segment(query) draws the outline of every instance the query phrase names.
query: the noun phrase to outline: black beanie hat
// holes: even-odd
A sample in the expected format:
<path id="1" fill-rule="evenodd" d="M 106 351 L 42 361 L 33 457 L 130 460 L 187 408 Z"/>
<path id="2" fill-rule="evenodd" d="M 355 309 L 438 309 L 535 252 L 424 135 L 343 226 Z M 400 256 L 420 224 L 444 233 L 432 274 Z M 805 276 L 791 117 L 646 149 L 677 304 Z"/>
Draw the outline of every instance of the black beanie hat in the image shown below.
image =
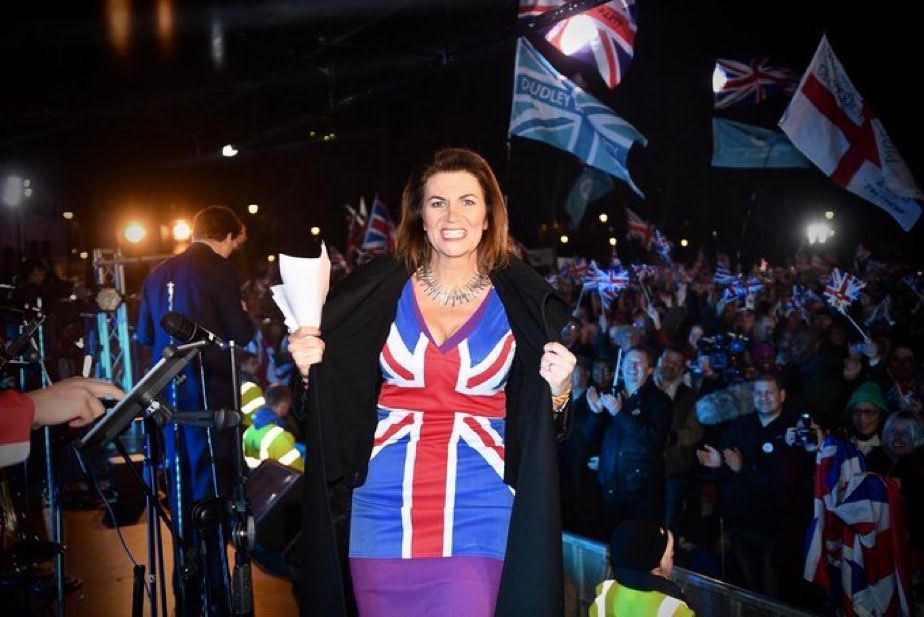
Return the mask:
<path id="1" fill-rule="evenodd" d="M 618 525 L 612 535 L 610 543 L 610 561 L 613 568 L 643 571 L 647 572 L 659 566 L 667 546 L 669 533 L 658 524 L 649 520 L 625 520 Z"/>

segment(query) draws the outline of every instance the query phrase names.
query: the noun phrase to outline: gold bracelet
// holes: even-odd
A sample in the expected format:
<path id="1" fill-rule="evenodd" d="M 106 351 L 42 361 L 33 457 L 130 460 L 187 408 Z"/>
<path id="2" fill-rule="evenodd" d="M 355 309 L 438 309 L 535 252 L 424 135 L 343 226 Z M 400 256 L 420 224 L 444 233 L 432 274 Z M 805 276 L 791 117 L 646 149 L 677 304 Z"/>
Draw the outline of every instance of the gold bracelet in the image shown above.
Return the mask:
<path id="1" fill-rule="evenodd" d="M 570 398 L 571 390 L 570 386 L 566 391 L 556 396 L 552 396 L 553 409 L 559 411 L 563 408 Z"/>

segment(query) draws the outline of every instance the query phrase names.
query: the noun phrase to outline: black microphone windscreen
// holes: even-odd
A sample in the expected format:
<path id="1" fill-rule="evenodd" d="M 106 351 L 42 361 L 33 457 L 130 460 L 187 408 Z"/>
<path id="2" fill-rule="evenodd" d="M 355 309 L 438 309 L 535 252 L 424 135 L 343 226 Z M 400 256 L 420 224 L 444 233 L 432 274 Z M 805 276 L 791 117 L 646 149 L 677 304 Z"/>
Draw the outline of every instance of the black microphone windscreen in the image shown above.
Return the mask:
<path id="1" fill-rule="evenodd" d="M 195 323 L 180 312 L 174 311 L 169 311 L 162 316 L 160 323 L 164 330 L 179 342 L 186 343 L 192 342 L 196 335 L 197 328 Z"/>

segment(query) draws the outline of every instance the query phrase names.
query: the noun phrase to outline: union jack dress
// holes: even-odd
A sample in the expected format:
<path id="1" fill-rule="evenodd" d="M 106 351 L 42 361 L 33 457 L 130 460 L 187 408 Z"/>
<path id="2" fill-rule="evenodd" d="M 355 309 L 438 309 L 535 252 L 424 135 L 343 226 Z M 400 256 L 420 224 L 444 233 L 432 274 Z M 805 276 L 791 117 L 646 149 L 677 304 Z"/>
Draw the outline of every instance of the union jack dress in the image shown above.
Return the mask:
<path id="1" fill-rule="evenodd" d="M 440 345 L 434 343 L 415 299 L 412 280 L 407 282 L 398 303 L 396 316 L 378 360 L 384 380 L 378 402 L 378 423 L 365 484 L 354 490 L 350 538 L 350 561 L 355 595 L 361 615 L 493 615 L 504 556 L 514 491 L 504 483 L 505 384 L 516 346 L 502 302 L 493 288 L 462 328 Z"/>

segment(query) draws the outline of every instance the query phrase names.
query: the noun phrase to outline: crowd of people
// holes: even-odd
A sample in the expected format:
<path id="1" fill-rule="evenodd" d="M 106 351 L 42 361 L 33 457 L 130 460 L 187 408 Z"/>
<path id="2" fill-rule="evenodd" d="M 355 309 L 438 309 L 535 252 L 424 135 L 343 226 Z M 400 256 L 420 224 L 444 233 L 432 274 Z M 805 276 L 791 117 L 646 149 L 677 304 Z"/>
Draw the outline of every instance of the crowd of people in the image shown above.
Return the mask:
<path id="1" fill-rule="evenodd" d="M 616 294 L 593 291 L 584 259 L 559 259 L 558 267 L 536 266 L 572 308 L 572 323 L 562 330 L 562 341 L 578 359 L 571 386 L 571 430 L 558 446 L 563 528 L 608 543 L 641 520 L 655 521 L 670 531 L 670 545 L 678 564 L 802 607 L 829 609 L 845 601 L 869 601 L 863 592 L 876 586 L 878 573 L 853 588 L 812 554 L 813 543 L 831 533 L 833 516 L 855 526 L 837 511 L 859 480 L 842 475 L 848 466 L 855 476 L 882 478 L 890 513 L 875 522 L 901 540 L 893 551 L 896 592 L 908 605 L 921 601 L 921 573 L 924 562 L 924 385 L 919 354 L 924 336 L 924 298 L 921 275 L 899 259 L 881 258 L 860 247 L 850 263 L 837 263 L 827 254 L 798 254 L 779 266 L 764 262 L 736 270 L 723 254 L 681 265 L 662 258 L 661 265 L 636 267 Z M 288 386 L 301 382 L 289 346 L 290 336 L 271 298 L 270 287 L 279 281 L 275 263 L 261 260 L 240 289 L 253 337 L 240 361 L 245 388 L 242 402 L 251 428 L 244 441 L 245 453 L 257 465 L 262 453 L 301 470 L 304 464 L 303 427 L 290 416 L 294 393 Z M 35 259 L 24 263 L 16 284 L 7 291 L 10 307 L 34 305 L 37 297 L 55 304 L 47 338 L 52 380 L 78 375 L 83 353 L 81 337 L 93 329 L 90 285 Z M 854 274 L 866 284 L 845 314 L 824 301 L 829 272 L 838 265 Z M 831 459 L 839 462 L 841 475 L 827 476 Z M 269 433 L 280 443 L 262 448 Z M 7 315 L 6 323 L 17 324 L 22 315 Z M 876 497 L 864 496 L 875 510 Z"/>
<path id="2" fill-rule="evenodd" d="M 573 428 L 559 449 L 564 528 L 606 541 L 622 519 L 648 518 L 661 521 L 675 534 L 678 563 L 794 604 L 817 608 L 842 602 L 837 592 L 860 602 L 863 589 L 832 586 L 830 573 L 819 575 L 805 564 L 812 537 L 825 520 L 825 503 L 833 513 L 838 482 L 825 483 L 826 457 L 837 449 L 848 447 L 857 472 L 875 473 L 900 487 L 901 498 L 887 503 L 897 511 L 880 529 L 889 528 L 910 553 L 894 556 L 897 563 L 911 563 L 895 578 L 913 579 L 919 600 L 924 551 L 922 497 L 924 490 L 924 382 L 916 353 L 924 339 L 924 298 L 920 291 L 920 276 L 898 261 L 878 261 L 861 246 L 850 268 L 867 284 L 846 316 L 828 306 L 823 295 L 834 262 L 799 254 L 784 265 L 756 264 L 752 271 L 735 273 L 721 254 L 714 269 L 702 255 L 692 264 L 634 268 L 633 282 L 611 297 L 581 291 L 588 281 L 583 260 L 566 260 L 547 277 L 572 304 L 576 326 L 569 330 L 569 346 L 579 359 L 573 387 Z M 836 590 L 828 601 L 807 579 Z M 881 572 L 864 579 L 864 589 L 876 583 Z M 839 478 L 842 493 L 850 478 Z"/>

